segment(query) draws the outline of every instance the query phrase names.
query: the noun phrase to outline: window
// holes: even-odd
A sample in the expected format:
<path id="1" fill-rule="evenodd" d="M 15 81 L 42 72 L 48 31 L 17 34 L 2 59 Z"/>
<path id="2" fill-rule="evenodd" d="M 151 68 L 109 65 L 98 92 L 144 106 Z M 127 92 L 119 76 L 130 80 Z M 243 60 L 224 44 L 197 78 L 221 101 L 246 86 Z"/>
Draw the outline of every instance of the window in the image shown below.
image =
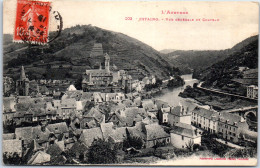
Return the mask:
<path id="1" fill-rule="evenodd" d="M 184 140 L 184 136 L 182 136 L 182 140 Z"/>

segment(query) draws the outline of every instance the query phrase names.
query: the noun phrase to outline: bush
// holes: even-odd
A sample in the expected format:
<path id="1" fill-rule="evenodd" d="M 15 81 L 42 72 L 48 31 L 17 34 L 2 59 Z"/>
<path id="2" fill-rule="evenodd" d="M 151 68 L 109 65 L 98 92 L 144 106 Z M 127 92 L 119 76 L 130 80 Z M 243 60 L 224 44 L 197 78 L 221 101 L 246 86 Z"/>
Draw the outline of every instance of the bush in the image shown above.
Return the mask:
<path id="1" fill-rule="evenodd" d="M 98 140 L 94 140 L 92 144 L 89 148 L 88 157 L 88 162 L 92 164 L 104 164 L 115 163 L 117 160 L 116 156 L 117 154 L 117 149 L 115 149 L 114 145 L 110 142 L 106 141 L 102 139 L 96 139 Z"/>
<path id="2" fill-rule="evenodd" d="M 124 140 L 123 144 L 123 148 L 126 148 L 133 147 L 137 149 L 141 149 L 143 145 L 143 142 L 141 138 L 139 137 L 134 137 L 128 136 L 128 138 Z"/>

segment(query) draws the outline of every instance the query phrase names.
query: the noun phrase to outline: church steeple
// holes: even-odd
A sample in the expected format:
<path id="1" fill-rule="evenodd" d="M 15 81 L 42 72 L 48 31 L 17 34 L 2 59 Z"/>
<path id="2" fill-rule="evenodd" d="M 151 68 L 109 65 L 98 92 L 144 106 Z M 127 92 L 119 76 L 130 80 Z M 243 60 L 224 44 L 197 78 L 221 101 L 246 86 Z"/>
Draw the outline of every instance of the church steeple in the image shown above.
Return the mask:
<path id="1" fill-rule="evenodd" d="M 20 80 L 22 81 L 26 79 L 25 70 L 24 72 L 24 67 L 22 65 L 21 69 Z"/>
<path id="2" fill-rule="evenodd" d="M 20 79 L 16 81 L 16 91 L 17 95 L 26 96 L 30 95 L 29 94 L 29 79 L 26 77 L 24 67 L 22 66 L 21 68 Z"/>
<path id="3" fill-rule="evenodd" d="M 110 71 L 110 56 L 106 53 L 104 57 L 105 57 L 105 69 L 108 71 Z"/>

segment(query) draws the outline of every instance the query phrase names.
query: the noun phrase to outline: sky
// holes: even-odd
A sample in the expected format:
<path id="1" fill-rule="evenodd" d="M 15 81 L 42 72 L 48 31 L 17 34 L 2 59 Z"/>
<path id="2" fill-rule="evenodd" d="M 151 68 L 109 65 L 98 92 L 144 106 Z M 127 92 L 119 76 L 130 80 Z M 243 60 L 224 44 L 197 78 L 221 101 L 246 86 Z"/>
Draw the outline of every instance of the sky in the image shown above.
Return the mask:
<path id="1" fill-rule="evenodd" d="M 63 25 L 65 29 L 77 25 L 86 25 L 90 24 L 105 29 L 122 33 L 137 39 L 149 45 L 157 50 L 167 49 L 190 50 L 218 50 L 230 48 L 236 44 L 249 37 L 258 34 L 259 8 L 258 3 L 252 2 L 201 2 L 177 1 L 173 2 L 151 1 L 149 2 L 145 1 L 141 2 L 135 1 L 120 2 L 118 1 L 110 2 L 74 0 L 56 0 L 52 1 L 52 10 L 60 13 L 63 19 Z M 12 34 L 14 31 L 14 27 L 16 8 L 16 0 L 5 0 L 3 6 L 3 34 Z M 140 18 L 158 18 L 158 21 L 139 21 Z M 188 14 L 162 14 L 162 12 L 188 12 Z M 174 21 L 178 18 L 193 19 L 196 21 Z M 219 21 L 201 21 L 204 19 L 214 19 Z M 173 21 L 166 21 L 167 17 L 175 20 Z"/>

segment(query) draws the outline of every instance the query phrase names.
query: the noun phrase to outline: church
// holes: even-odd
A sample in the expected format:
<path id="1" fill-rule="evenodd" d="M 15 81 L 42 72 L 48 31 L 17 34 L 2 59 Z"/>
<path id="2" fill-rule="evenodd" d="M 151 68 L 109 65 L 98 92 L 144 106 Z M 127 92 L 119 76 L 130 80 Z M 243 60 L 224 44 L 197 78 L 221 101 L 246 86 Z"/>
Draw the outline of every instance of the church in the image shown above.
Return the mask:
<path id="1" fill-rule="evenodd" d="M 107 53 L 105 54 L 104 55 L 104 61 L 105 59 L 104 69 L 100 63 L 99 69 L 95 69 L 87 70 L 86 71 L 83 75 L 82 83 L 82 87 L 83 91 L 91 91 L 112 92 L 119 92 L 117 91 L 131 92 L 131 80 L 132 80 L 131 76 L 126 74 L 125 72 L 121 72 L 124 70 L 116 71 L 112 71 L 110 67 L 110 57 Z"/>
<path id="2" fill-rule="evenodd" d="M 28 96 L 29 94 L 29 79 L 26 77 L 23 65 L 21 68 L 21 72 L 19 80 L 16 81 L 16 94 L 22 96 Z"/>

